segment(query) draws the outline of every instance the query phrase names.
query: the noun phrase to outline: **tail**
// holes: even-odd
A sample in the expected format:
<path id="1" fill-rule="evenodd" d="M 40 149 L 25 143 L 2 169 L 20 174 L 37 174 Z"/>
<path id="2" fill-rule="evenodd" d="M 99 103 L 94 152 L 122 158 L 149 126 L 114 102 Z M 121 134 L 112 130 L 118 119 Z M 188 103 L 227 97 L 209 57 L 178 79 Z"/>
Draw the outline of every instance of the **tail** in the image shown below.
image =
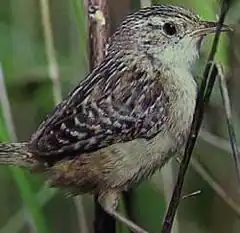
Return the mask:
<path id="1" fill-rule="evenodd" d="M 28 168 L 32 168 L 38 163 L 37 161 L 34 157 L 33 154 L 28 151 L 28 143 L 0 143 L 0 164 L 3 164 L 14 165 Z"/>

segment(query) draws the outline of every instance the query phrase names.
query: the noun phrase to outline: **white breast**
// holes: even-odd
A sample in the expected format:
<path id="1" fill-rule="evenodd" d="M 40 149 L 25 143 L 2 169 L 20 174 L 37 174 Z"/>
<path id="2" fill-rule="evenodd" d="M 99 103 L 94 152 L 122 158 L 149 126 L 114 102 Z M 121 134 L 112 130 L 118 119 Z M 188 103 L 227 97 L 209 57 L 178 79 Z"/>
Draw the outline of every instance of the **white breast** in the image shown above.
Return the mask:
<path id="1" fill-rule="evenodd" d="M 183 69 L 175 69 L 174 71 L 176 76 L 173 80 L 175 88 L 174 89 L 173 88 L 175 101 L 173 101 L 172 110 L 172 116 L 175 123 L 176 130 L 185 130 L 189 128 L 191 124 L 192 120 L 193 112 L 194 114 L 196 100 L 197 92 L 197 88 L 196 83 L 191 73 Z"/>

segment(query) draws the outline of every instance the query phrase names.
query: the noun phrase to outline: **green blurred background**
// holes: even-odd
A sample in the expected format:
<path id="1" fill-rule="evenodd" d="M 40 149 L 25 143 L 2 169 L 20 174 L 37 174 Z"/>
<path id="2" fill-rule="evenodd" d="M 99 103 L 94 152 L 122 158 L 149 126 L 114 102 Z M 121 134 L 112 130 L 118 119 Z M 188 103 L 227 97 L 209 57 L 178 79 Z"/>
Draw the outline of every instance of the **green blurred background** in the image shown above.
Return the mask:
<path id="1" fill-rule="evenodd" d="M 88 73 L 87 20 L 83 0 L 20 0 L 0 0 L 0 61 L 4 75 L 5 87 L 8 94 L 14 125 L 7 114 L 6 101 L 2 101 L 2 106 L 0 110 L 0 141 L 16 140 L 14 130 L 18 140 L 22 141 L 28 138 L 48 112 L 52 110 L 55 104 L 52 82 L 49 72 L 49 57 L 46 52 L 46 46 L 44 32 L 43 12 L 44 4 L 48 3 L 55 52 L 59 73 L 62 95 L 64 96 Z M 207 108 L 204 124 L 184 186 L 184 195 L 200 190 L 201 194 L 181 201 L 173 232 L 178 233 L 182 232 L 205 233 L 211 232 L 226 233 L 240 232 L 240 195 L 230 150 L 223 106 L 217 83 L 210 103 Z M 47 188 L 42 175 L 33 175 L 24 170 L 0 166 L 0 233 L 34 232 L 43 233 L 67 232 L 72 233 L 78 232 L 88 233 L 92 232 L 93 212 L 92 197 L 86 195 L 80 198 L 67 198 L 62 191 Z M 175 182 L 179 164 L 174 160 L 149 181 L 145 181 L 131 192 L 131 208 L 136 222 L 147 229 L 151 233 L 160 232 L 162 220 Z M 224 65 L 233 111 L 234 124 L 239 141 L 240 139 L 240 109 L 239 104 L 240 92 L 239 66 L 240 60 L 240 32 L 238 24 L 240 17 L 240 0 L 235 0 L 227 17 L 227 23 L 234 25 L 235 32 L 222 37 L 216 59 Z M 125 0 L 118 1 L 108 0 L 110 17 L 111 30 L 113 31 L 126 14 L 151 3 L 151 1 Z M 198 1 L 182 0 L 176 1 L 152 1 L 152 4 L 169 3 L 176 4 L 195 10 L 202 18 L 215 20 L 219 9 L 220 2 L 216 0 L 204 0 Z M 195 71 L 197 76 L 201 76 L 211 42 L 210 37 L 205 44 L 198 64 Z M 129 231 L 118 225 L 118 232 L 124 233 Z"/>

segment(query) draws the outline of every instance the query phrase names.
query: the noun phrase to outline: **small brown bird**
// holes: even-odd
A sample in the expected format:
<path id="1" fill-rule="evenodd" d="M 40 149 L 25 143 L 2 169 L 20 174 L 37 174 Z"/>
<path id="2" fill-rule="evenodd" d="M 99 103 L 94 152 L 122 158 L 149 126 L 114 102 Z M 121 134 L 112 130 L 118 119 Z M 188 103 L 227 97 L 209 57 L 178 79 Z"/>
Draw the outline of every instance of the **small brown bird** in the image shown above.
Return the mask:
<path id="1" fill-rule="evenodd" d="M 217 23 L 204 21 L 193 13 L 181 7 L 166 5 L 161 5 L 143 9 L 127 17 L 112 37 L 104 59 L 69 95 L 63 102 L 59 104 L 41 125 L 28 142 L 22 143 L 0 144 L 0 163 L 26 167 L 32 170 L 47 173 L 47 179 L 53 187 L 67 187 L 80 194 L 85 192 L 97 194 L 99 202 L 106 212 L 127 225 L 135 232 L 146 232 L 135 224 L 119 214 L 116 209 L 121 192 L 128 189 L 133 185 L 150 176 L 159 169 L 176 153 L 181 152 L 185 145 L 194 112 L 197 89 L 196 83 L 191 71 L 193 63 L 199 56 L 199 49 L 203 36 L 216 31 Z M 222 31 L 230 30 L 228 26 L 223 26 Z"/>

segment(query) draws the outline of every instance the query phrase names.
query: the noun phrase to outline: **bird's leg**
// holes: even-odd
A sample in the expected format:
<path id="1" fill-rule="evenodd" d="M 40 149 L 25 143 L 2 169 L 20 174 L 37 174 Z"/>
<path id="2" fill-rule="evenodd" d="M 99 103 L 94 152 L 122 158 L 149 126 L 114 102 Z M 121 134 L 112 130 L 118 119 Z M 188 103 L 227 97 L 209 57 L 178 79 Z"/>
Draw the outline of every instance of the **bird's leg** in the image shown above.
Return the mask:
<path id="1" fill-rule="evenodd" d="M 98 197 L 98 201 L 102 207 L 108 214 L 112 216 L 117 220 L 129 227 L 130 230 L 136 233 L 149 233 L 131 221 L 126 218 L 116 211 L 116 209 L 120 195 L 119 192 L 113 191 L 107 191 L 109 192 L 104 192 L 99 195 Z"/>

